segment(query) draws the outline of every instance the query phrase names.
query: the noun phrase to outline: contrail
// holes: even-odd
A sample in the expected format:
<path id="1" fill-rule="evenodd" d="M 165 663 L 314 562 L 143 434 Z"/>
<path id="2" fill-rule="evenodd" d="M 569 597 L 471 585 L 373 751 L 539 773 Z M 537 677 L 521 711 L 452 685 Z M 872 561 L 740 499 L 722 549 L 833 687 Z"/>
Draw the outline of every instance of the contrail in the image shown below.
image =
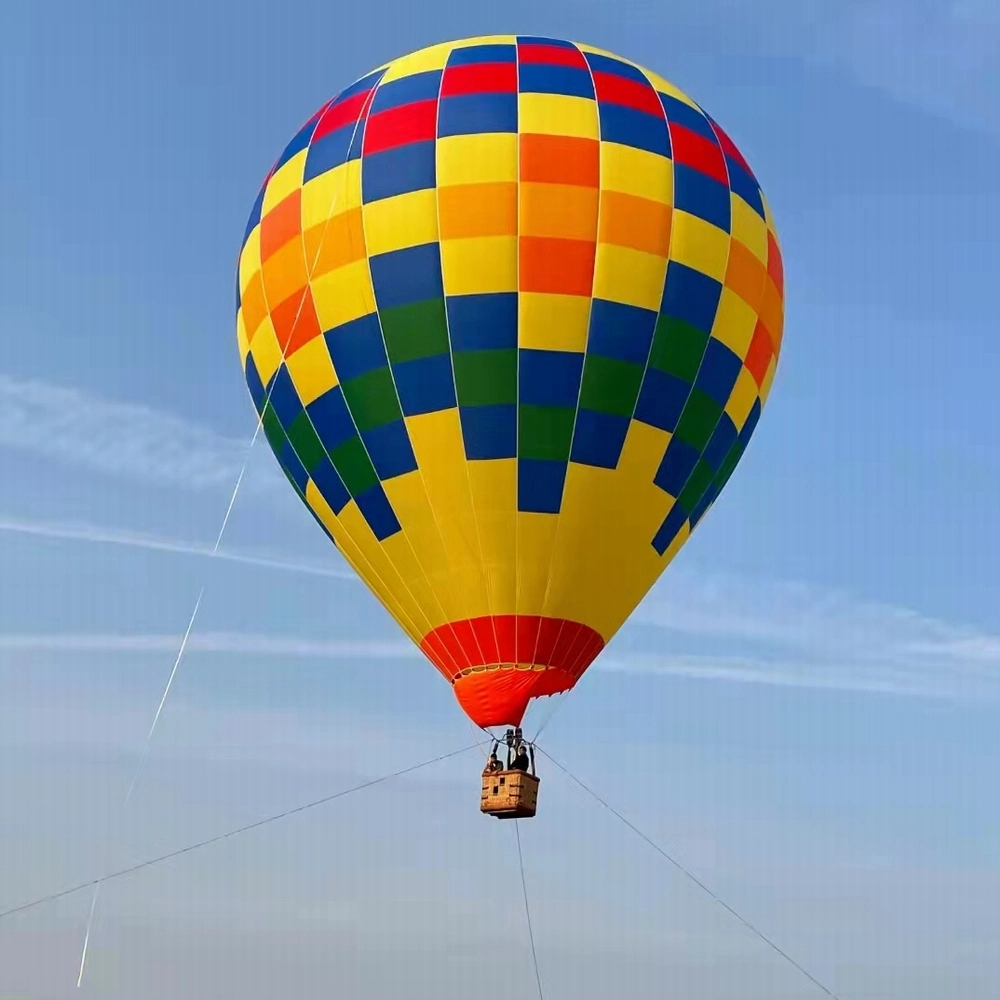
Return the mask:
<path id="1" fill-rule="evenodd" d="M 94 918 L 97 900 L 101 883 L 98 881 L 94 883 L 94 889 L 87 923 L 80 964 L 77 983 L 77 989 L 81 987 L 84 973 L 88 950 L 91 931 Z"/>
<path id="2" fill-rule="evenodd" d="M 166 685 L 151 725 L 143 753 L 129 787 L 125 800 L 126 807 L 148 756 L 153 736 L 165 703 L 182 659 L 206 589 L 203 584 L 196 601 Z M 227 526 L 249 463 L 251 454 L 263 423 L 263 416 L 258 421 L 243 463 L 230 497 L 229 503 L 214 545 L 210 553 L 211 558 L 217 556 Z"/>
<path id="3" fill-rule="evenodd" d="M 187 651 L 248 657 L 272 657 L 341 660 L 390 660 L 423 658 L 418 649 L 409 639 L 383 640 L 302 639 L 291 636 L 271 635 L 260 633 L 223 633 L 191 634 L 187 646 Z M 0 634 L 0 651 L 9 651 L 119 654 L 176 651 L 179 637 L 171 634 L 86 634 L 72 633 L 57 635 L 42 633 Z"/>
<path id="4" fill-rule="evenodd" d="M 125 800 L 127 806 L 148 755 L 154 733 L 190 637 L 205 590 L 203 585 L 198 596 L 186 630 L 183 637 L 171 671 L 152 722 L 142 756 L 131 781 Z"/>
<path id="5" fill-rule="evenodd" d="M 173 665 L 150 728 L 141 758 L 134 774 L 123 804 L 128 806 L 134 788 L 146 762 L 157 725 L 186 649 L 190 635 L 195 623 L 205 591 L 204 584 L 197 598 Z M 258 421 L 257 426 L 230 498 L 228 506 L 214 545 L 209 553 L 211 557 L 217 556 L 227 526 L 249 463 L 250 453 L 257 439 L 262 422 Z"/>

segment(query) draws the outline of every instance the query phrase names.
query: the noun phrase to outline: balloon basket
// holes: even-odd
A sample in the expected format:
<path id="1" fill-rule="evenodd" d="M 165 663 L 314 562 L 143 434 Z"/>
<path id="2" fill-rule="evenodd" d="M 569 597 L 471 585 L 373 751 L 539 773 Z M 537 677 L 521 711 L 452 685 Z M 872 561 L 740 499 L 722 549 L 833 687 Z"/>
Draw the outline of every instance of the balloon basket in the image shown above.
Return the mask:
<path id="1" fill-rule="evenodd" d="M 534 775 L 518 770 L 503 770 L 482 775 L 481 812 L 499 819 L 517 819 L 534 817 L 536 813 L 539 779 Z"/>

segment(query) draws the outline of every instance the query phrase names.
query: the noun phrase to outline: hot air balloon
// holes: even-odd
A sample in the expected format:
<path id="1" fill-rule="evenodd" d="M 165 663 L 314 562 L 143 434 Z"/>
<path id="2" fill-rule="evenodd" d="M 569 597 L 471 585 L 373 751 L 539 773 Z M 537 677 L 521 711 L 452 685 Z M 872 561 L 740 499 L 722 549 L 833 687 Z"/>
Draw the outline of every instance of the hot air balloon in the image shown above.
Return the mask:
<path id="1" fill-rule="evenodd" d="M 237 338 L 247 384 L 268 441 L 290 483 L 353 569 L 452 687 L 462 710 L 480 728 L 510 727 L 506 739 L 513 747 L 528 703 L 572 688 L 665 569 L 718 496 L 747 447 L 774 379 L 783 328 L 783 270 L 773 219 L 752 169 L 723 129 L 689 97 L 657 74 L 606 51 L 553 38 L 497 35 L 436 45 L 398 59 L 361 78 L 323 106 L 294 136 L 267 176 L 249 217 L 238 265 Z"/>

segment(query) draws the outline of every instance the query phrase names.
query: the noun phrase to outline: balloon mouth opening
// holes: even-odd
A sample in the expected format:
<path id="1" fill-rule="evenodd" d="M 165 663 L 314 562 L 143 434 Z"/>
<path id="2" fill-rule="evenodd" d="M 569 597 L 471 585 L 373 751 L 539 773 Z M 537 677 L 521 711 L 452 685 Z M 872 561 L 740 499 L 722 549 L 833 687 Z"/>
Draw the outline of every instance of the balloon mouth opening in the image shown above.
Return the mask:
<path id="1" fill-rule="evenodd" d="M 526 615 L 496 615 L 444 623 L 425 635 L 420 648 L 453 687 L 460 706 L 473 723 L 483 729 L 502 726 L 519 727 L 531 699 L 569 691 L 603 648 L 605 641 L 601 634 L 588 625 L 566 619 Z"/>
<path id="2" fill-rule="evenodd" d="M 507 726 L 512 727 L 520 726 L 530 701 L 535 698 L 563 693 L 571 689 L 578 679 L 563 668 L 504 664 L 484 666 L 454 680 L 454 692 L 460 706 L 474 724 L 484 729 Z"/>

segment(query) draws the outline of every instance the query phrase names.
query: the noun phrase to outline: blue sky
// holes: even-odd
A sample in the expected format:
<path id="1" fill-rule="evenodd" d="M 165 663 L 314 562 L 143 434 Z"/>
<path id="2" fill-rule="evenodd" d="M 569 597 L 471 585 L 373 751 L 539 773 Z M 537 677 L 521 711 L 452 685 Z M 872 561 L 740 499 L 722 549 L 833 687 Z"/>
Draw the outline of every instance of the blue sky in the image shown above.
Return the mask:
<path id="1" fill-rule="evenodd" d="M 545 32 L 601 45 L 657 69 L 703 104 L 740 145 L 769 195 L 784 246 L 788 299 L 782 367 L 753 445 L 711 515 L 545 732 L 546 746 L 846 1000 L 985 1000 L 998 994 L 1000 690 L 1000 452 L 994 442 L 1000 361 L 994 319 L 1000 209 L 1000 17 L 992 0 L 697 0 L 662 3 L 511 0 L 496 14 L 475 3 L 193 3 L 8 3 L 0 12 L 0 254 L 0 567 L 0 909 L 462 745 L 472 736 L 448 691 L 344 566 L 286 485 L 266 447 L 256 446 L 218 560 L 208 557 L 254 428 L 232 328 L 234 267 L 244 222 L 263 175 L 296 127 L 339 88 L 386 59 L 441 39 L 498 31 Z M 501 947 L 507 987 L 530 997 L 533 986 L 512 830 L 477 815 L 476 758 L 471 755 L 103 888 L 82 989 L 74 986 L 90 899 L 85 892 L 0 923 L 0 996 L 28 1000 L 303 996 L 465 1000 Z M 692 1000 L 807 998 L 810 986 L 559 774 L 546 773 L 540 819 L 522 828 L 542 978 L 550 997 Z M 194 600 L 204 584 L 205 603 L 129 809 L 121 805 Z"/>

